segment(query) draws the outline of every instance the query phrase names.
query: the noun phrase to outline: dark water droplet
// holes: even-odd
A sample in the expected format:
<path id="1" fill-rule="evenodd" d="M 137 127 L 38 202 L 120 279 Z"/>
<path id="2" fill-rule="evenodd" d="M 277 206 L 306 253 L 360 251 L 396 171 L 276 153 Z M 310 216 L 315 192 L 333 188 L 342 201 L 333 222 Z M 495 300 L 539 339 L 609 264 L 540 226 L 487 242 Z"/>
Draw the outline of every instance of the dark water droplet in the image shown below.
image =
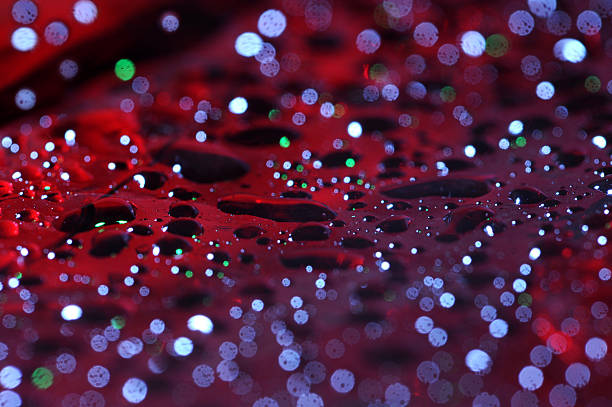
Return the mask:
<path id="1" fill-rule="evenodd" d="M 299 199 L 277 198 L 262 198 L 257 196 L 244 194 L 236 194 L 221 198 L 218 203 L 218 207 L 222 212 L 238 215 L 249 215 L 274 220 L 280 222 L 295 222 L 318 221 L 329 220 L 335 218 L 336 214 L 330 209 L 326 205 L 313 201 Z"/>
<path id="2" fill-rule="evenodd" d="M 332 51 L 340 48 L 343 42 L 341 37 L 332 33 L 322 32 L 317 32 L 312 34 L 307 37 L 307 43 L 309 47 L 316 51 Z"/>
<path id="3" fill-rule="evenodd" d="M 215 251 L 211 253 L 212 257 L 211 261 L 220 264 L 227 261 L 228 263 L 231 259 L 231 258 L 229 254 L 223 251 Z"/>
<path id="4" fill-rule="evenodd" d="M 539 248 L 541 251 L 539 259 L 542 259 L 552 257 L 556 257 L 561 256 L 562 251 L 566 248 L 572 248 L 567 242 L 560 242 L 550 239 L 540 240 L 535 242 L 534 246 Z"/>
<path id="5" fill-rule="evenodd" d="M 509 197 L 514 203 L 518 205 L 533 204 L 537 204 L 546 200 L 547 198 L 542 192 L 534 188 L 527 187 L 525 188 L 519 188 L 514 190 L 510 192 Z"/>
<path id="6" fill-rule="evenodd" d="M 578 166 L 583 162 L 585 157 L 584 154 L 578 151 L 571 151 L 567 152 L 560 152 L 555 155 L 555 160 L 557 164 L 562 165 L 569 168 Z"/>
<path id="7" fill-rule="evenodd" d="M 184 177 L 192 181 L 200 183 L 210 183 L 224 181 L 238 178 L 246 174 L 249 170 L 249 166 L 239 158 L 235 156 L 230 152 L 216 145 L 208 143 L 197 143 L 179 142 L 169 147 L 161 149 L 157 155 L 157 159 L 164 164 L 171 166 L 177 164 L 181 167 L 180 172 Z"/>
<path id="8" fill-rule="evenodd" d="M 267 237 L 261 237 L 257 239 L 256 242 L 259 245 L 265 246 L 268 245 L 271 241 L 271 239 Z"/>
<path id="9" fill-rule="evenodd" d="M 306 224 L 298 227 L 294 229 L 291 235 L 292 240 L 297 241 L 322 241 L 328 239 L 331 232 L 329 228 L 323 225 L 317 224 Z"/>
<path id="10" fill-rule="evenodd" d="M 16 219 L 26 222 L 35 222 L 40 220 L 40 212 L 37 211 L 33 209 L 24 209 L 16 214 Z"/>
<path id="11" fill-rule="evenodd" d="M 164 237 L 156 242 L 156 246 L 159 247 L 160 252 L 162 255 L 171 256 L 180 254 L 191 251 L 192 247 L 190 243 L 182 238 L 176 237 Z"/>
<path id="12" fill-rule="evenodd" d="M 268 127 L 261 127 L 251 128 L 236 133 L 227 137 L 226 140 L 232 143 L 250 147 L 274 145 L 279 145 L 279 142 L 284 136 L 291 141 L 296 140 L 300 135 L 296 132 L 286 128 L 270 126 Z"/>
<path id="13" fill-rule="evenodd" d="M 612 177 L 608 177 L 601 180 L 596 181 L 590 184 L 589 183 L 589 188 L 599 191 L 605 194 L 610 195 L 612 190 Z"/>
<path id="14" fill-rule="evenodd" d="M 403 211 L 412 208 L 412 204 L 411 206 L 409 203 L 401 201 L 396 201 L 389 204 L 390 208 L 389 209 L 396 211 Z"/>
<path id="15" fill-rule="evenodd" d="M 349 211 L 353 211 L 367 207 L 367 204 L 364 202 L 355 202 L 348 205 L 347 208 Z"/>
<path id="16" fill-rule="evenodd" d="M 612 166 L 607 166 L 609 167 L 601 167 L 595 170 L 594 173 L 602 177 L 605 177 L 612 174 Z"/>
<path id="17" fill-rule="evenodd" d="M 477 228 L 483 221 L 488 220 L 494 215 L 494 212 L 488 209 L 480 208 L 463 208 L 461 209 L 450 213 L 445 219 L 451 223 L 450 229 L 454 230 L 457 234 L 464 234 Z"/>
<path id="18" fill-rule="evenodd" d="M 311 249 L 285 253 L 281 254 L 281 261 L 284 266 L 291 268 L 302 268 L 310 265 L 315 269 L 345 269 L 353 267 L 363 264 L 363 257 L 357 254 L 349 253 L 341 250 L 329 249 Z"/>
<path id="19" fill-rule="evenodd" d="M 234 231 L 234 235 L 238 238 L 243 239 L 252 239 L 264 233 L 265 232 L 262 228 L 255 226 L 247 226 L 245 227 L 239 228 Z"/>
<path id="20" fill-rule="evenodd" d="M 292 191 L 286 191 L 281 193 L 281 197 L 284 198 L 293 198 L 308 199 L 312 199 L 312 195 L 305 191 L 296 190 Z"/>
<path id="21" fill-rule="evenodd" d="M 189 309 L 195 307 L 201 306 L 206 303 L 210 301 L 211 297 L 209 293 L 205 292 L 197 292 L 193 292 L 185 293 L 178 297 L 175 301 L 176 306 L 182 309 Z M 185 272 L 193 269 L 188 266 L 184 265 L 179 266 L 179 272 Z"/>
<path id="22" fill-rule="evenodd" d="M 388 169 L 394 169 L 398 168 L 403 167 L 406 165 L 406 158 L 405 158 L 401 156 L 392 156 L 394 157 L 389 157 L 381 161 L 381 165 L 387 170 Z"/>
<path id="23" fill-rule="evenodd" d="M 365 194 L 364 192 L 360 191 L 350 191 L 345 194 L 345 198 L 348 200 L 356 200 L 362 198 Z"/>
<path id="24" fill-rule="evenodd" d="M 550 208 L 559 206 L 560 203 L 561 202 L 555 199 L 547 199 L 541 203 L 541 206 L 546 208 Z"/>
<path id="25" fill-rule="evenodd" d="M 411 222 L 411 218 L 404 216 L 394 216 L 381 221 L 376 227 L 380 229 L 386 233 L 400 233 L 406 231 Z"/>
<path id="26" fill-rule="evenodd" d="M 165 184 L 167 180 L 167 176 L 165 174 L 155 171 L 141 171 L 133 176 L 133 180 L 137 182 L 140 186 L 140 188 L 144 188 L 150 190 L 155 190 L 161 188 Z"/>
<path id="27" fill-rule="evenodd" d="M 192 219 L 174 219 L 169 222 L 166 226 L 166 231 L 170 233 L 182 236 L 189 237 L 198 236 L 203 233 L 203 228 L 201 224 L 197 221 Z"/>
<path id="28" fill-rule="evenodd" d="M 195 218 L 199 214 L 199 210 L 195 206 L 187 204 L 175 204 L 170 207 L 169 211 L 169 215 L 173 217 L 186 217 Z"/>
<path id="29" fill-rule="evenodd" d="M 97 257 L 106 257 L 117 254 L 127 246 L 130 238 L 129 234 L 125 232 L 112 231 L 97 234 L 92 241 L 92 247 L 90 251 L 90 255 Z"/>
<path id="30" fill-rule="evenodd" d="M 407 199 L 412 199 L 432 196 L 453 197 L 479 197 L 484 195 L 489 192 L 489 187 L 485 182 L 471 179 L 444 179 L 404 185 L 388 190 L 382 192 L 383 195 L 394 198 Z"/>
<path id="31" fill-rule="evenodd" d="M 448 158 L 450 159 L 441 160 L 441 161 L 449 171 L 458 171 L 470 169 L 475 167 L 475 165 L 471 162 L 465 160 L 453 158 Z"/>
<path id="32" fill-rule="evenodd" d="M 343 227 L 347 224 L 344 221 L 340 220 L 333 220 L 328 224 L 332 227 L 339 228 L 339 227 Z"/>
<path id="33" fill-rule="evenodd" d="M 397 170 L 393 170 L 389 171 L 383 172 L 377 175 L 378 178 L 383 179 L 400 178 L 404 177 L 405 173 L 401 171 Z"/>
<path id="34" fill-rule="evenodd" d="M 87 231 L 92 229 L 98 225 L 107 225 L 122 222 L 129 222 L 135 219 L 135 209 L 133 205 L 127 201 L 117 198 L 105 198 L 76 210 L 70 212 L 59 222 L 58 229 L 65 232 L 77 233 Z"/>
<path id="35" fill-rule="evenodd" d="M 249 264 L 253 262 L 255 258 L 255 257 L 253 254 L 249 253 L 241 253 L 238 255 L 238 259 L 241 263 L 245 264 Z"/>
<path id="36" fill-rule="evenodd" d="M 606 227 L 612 220 L 612 197 L 606 196 L 593 204 L 583 212 L 582 216 L 583 220 L 583 223 L 593 229 L 600 229 Z"/>
<path id="37" fill-rule="evenodd" d="M 128 232 L 138 235 L 144 236 L 148 236 L 153 234 L 153 230 L 148 226 L 144 225 L 132 225 L 129 229 L 128 227 Z"/>
<path id="38" fill-rule="evenodd" d="M 348 150 L 344 151 L 334 151 L 327 154 L 322 157 L 321 160 L 323 167 L 332 168 L 345 167 L 347 159 L 353 159 L 356 163 L 359 159 L 359 157 Z"/>
<path id="39" fill-rule="evenodd" d="M 201 196 L 201 194 L 195 191 L 191 191 L 187 189 L 179 187 L 174 189 L 170 191 L 169 196 L 177 199 L 185 201 L 194 200 Z"/>
<path id="40" fill-rule="evenodd" d="M 383 132 L 392 130 L 397 128 L 398 126 L 397 122 L 393 119 L 382 117 L 359 117 L 352 120 L 360 123 L 364 132 L 372 132 L 376 131 Z"/>
<path id="41" fill-rule="evenodd" d="M 347 238 L 343 238 L 341 241 L 341 246 L 346 248 L 355 249 L 363 249 L 368 248 L 374 246 L 374 243 L 368 239 L 361 237 L 351 237 Z"/>

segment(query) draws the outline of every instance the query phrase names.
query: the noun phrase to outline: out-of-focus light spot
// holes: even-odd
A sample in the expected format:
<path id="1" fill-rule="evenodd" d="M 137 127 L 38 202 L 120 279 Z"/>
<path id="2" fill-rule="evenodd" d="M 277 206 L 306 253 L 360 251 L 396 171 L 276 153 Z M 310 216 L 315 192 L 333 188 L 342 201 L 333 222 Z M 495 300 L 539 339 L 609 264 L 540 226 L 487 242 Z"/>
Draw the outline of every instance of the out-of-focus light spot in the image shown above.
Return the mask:
<path id="1" fill-rule="evenodd" d="M 510 146 L 510 141 L 507 139 L 506 138 L 502 138 L 498 143 L 498 147 L 503 150 L 507 150 Z"/>
<path id="2" fill-rule="evenodd" d="M 491 335 L 495 338 L 501 338 L 505 336 L 507 334 L 508 330 L 508 323 L 505 321 L 501 319 L 494 319 L 489 325 L 489 331 Z"/>
<path id="3" fill-rule="evenodd" d="M 163 30 L 170 33 L 177 31 L 179 27 L 180 22 L 176 14 L 169 12 L 165 12 L 160 19 L 160 23 Z"/>
<path id="4" fill-rule="evenodd" d="M 544 376 L 543 372 L 538 368 L 534 366 L 526 366 L 520 371 L 518 377 L 519 383 L 525 390 L 533 391 L 539 388 L 543 384 Z"/>
<path id="5" fill-rule="evenodd" d="M 318 99 L 318 95 L 317 91 L 311 88 L 308 88 L 302 92 L 301 98 L 304 104 L 311 105 L 315 103 Z"/>
<path id="6" fill-rule="evenodd" d="M 443 65 L 452 66 L 458 61 L 459 57 L 459 50 L 455 45 L 451 44 L 443 44 L 438 50 L 437 55 L 438 59 Z"/>
<path id="7" fill-rule="evenodd" d="M 30 110 L 35 106 L 36 102 L 36 94 L 30 89 L 25 88 L 18 91 L 15 96 L 15 103 L 18 108 L 22 110 Z"/>
<path id="8" fill-rule="evenodd" d="M 586 90 L 591 93 L 598 93 L 601 88 L 601 80 L 595 75 L 589 75 L 585 80 L 585 81 L 584 85 Z"/>
<path id="9" fill-rule="evenodd" d="M 476 148 L 472 145 L 467 145 L 464 149 L 464 153 L 467 157 L 472 158 L 476 155 Z"/>
<path id="10" fill-rule="evenodd" d="M 555 93 L 555 89 L 553 84 L 552 83 L 547 81 L 544 81 L 539 83 L 536 87 L 536 94 L 540 99 L 545 100 L 549 100 L 553 97 Z"/>
<path id="11" fill-rule="evenodd" d="M 53 379 L 54 377 L 52 372 L 48 369 L 44 367 L 37 367 L 33 372 L 31 376 L 32 382 L 36 388 L 44 390 L 50 387 L 53 383 Z"/>
<path id="12" fill-rule="evenodd" d="M 375 52 L 379 48 L 381 44 L 381 39 L 379 34 L 375 30 L 371 29 L 366 29 L 359 33 L 356 39 L 356 45 L 358 50 L 366 54 L 371 54 Z"/>
<path id="13" fill-rule="evenodd" d="M 413 37 L 416 43 L 424 47 L 431 47 L 437 42 L 438 38 L 438 30 L 436 26 L 430 22 L 422 22 L 416 26 L 413 35 Z"/>
<path id="14" fill-rule="evenodd" d="M 261 34 L 267 37 L 277 37 L 281 35 L 284 31 L 286 27 L 287 23 L 285 15 L 281 11 L 273 9 L 269 9 L 261 14 L 258 20 L 258 29 Z"/>
<path id="15" fill-rule="evenodd" d="M 399 19 L 409 14 L 412 9 L 413 5 L 413 0 L 383 0 L 383 6 L 384 10 L 391 16 L 397 19 Z"/>
<path id="16" fill-rule="evenodd" d="M 539 17 L 544 18 L 549 17 L 555 10 L 557 5 L 555 0 L 528 0 L 527 3 L 529 8 L 532 13 Z"/>
<path id="17" fill-rule="evenodd" d="M 601 149 L 603 149 L 606 147 L 607 143 L 606 138 L 600 135 L 598 135 L 592 138 L 592 144 Z"/>
<path id="18" fill-rule="evenodd" d="M 44 37 L 47 43 L 55 46 L 59 46 L 66 42 L 68 38 L 69 33 L 68 28 L 64 23 L 58 21 L 54 21 L 47 25 L 44 31 Z"/>
<path id="19" fill-rule="evenodd" d="M 95 21 L 97 17 L 98 11 L 97 7 L 93 1 L 87 0 L 79 0 L 74 4 L 73 11 L 73 15 L 76 21 L 83 24 L 89 24 Z"/>
<path id="20" fill-rule="evenodd" d="M 12 16 L 14 20 L 18 23 L 23 24 L 30 24 L 35 21 L 38 15 L 38 9 L 36 5 L 33 1 L 29 0 L 18 0 L 13 4 L 12 11 Z"/>
<path id="21" fill-rule="evenodd" d="M 467 266 L 471 264 L 472 262 L 472 258 L 468 255 L 464 255 L 462 259 L 462 263 Z"/>
<path id="22" fill-rule="evenodd" d="M 194 346 L 192 340 L 186 337 L 179 337 L 174 341 L 173 348 L 176 353 L 180 356 L 187 356 L 192 353 Z"/>
<path id="23" fill-rule="evenodd" d="M 585 353 L 588 358 L 593 361 L 597 361 L 601 360 L 606 356 L 607 352 L 607 343 L 602 339 L 597 337 L 593 337 L 588 340 L 585 345 Z"/>
<path id="24" fill-rule="evenodd" d="M 82 315 L 82 308 L 77 305 L 72 304 L 64 307 L 61 312 L 61 315 L 64 320 L 69 321 L 78 320 Z"/>
<path id="25" fill-rule="evenodd" d="M 143 380 L 134 377 L 127 380 L 124 384 L 122 388 L 122 395 L 128 402 L 133 404 L 137 404 L 143 401 L 146 397 L 148 388 L 146 384 Z"/>
<path id="26" fill-rule="evenodd" d="M 485 352 L 479 349 L 474 349 L 469 351 L 465 358 L 465 363 L 468 368 L 473 372 L 482 374 L 487 372 L 490 368 L 492 364 L 492 361 L 489 355 Z"/>
<path id="27" fill-rule="evenodd" d="M 476 57 L 480 56 L 484 53 L 486 46 L 486 41 L 482 34 L 476 31 L 466 31 L 462 36 L 460 41 L 463 52 L 467 55 L 472 57 Z"/>
<path id="28" fill-rule="evenodd" d="M 208 317 L 204 315 L 198 314 L 190 317 L 187 323 L 188 328 L 193 331 L 198 331 L 205 334 L 210 334 L 213 330 L 214 326 L 212 320 Z"/>
<path id="29" fill-rule="evenodd" d="M 66 79 L 70 79 L 76 76 L 78 72 L 78 65 L 75 61 L 68 59 L 66 59 L 60 63 L 59 69 L 60 75 Z"/>
<path id="30" fill-rule="evenodd" d="M 352 121 L 347 127 L 347 131 L 349 135 L 350 136 L 354 138 L 359 138 L 362 134 L 362 128 L 361 124 L 355 121 Z"/>
<path id="31" fill-rule="evenodd" d="M 584 60 L 587 54 L 586 47 L 579 41 L 575 39 L 571 38 L 565 38 L 556 42 L 553 48 L 553 51 L 556 58 L 562 61 L 565 61 L 573 63 L 578 63 Z"/>
<path id="32" fill-rule="evenodd" d="M 534 27 L 535 23 L 534 19 L 528 11 L 522 10 L 517 10 L 511 14 L 508 21 L 508 25 L 511 31 L 515 34 L 521 36 L 525 36 L 531 33 Z"/>
<path id="33" fill-rule="evenodd" d="M 590 36 L 598 34 L 601 29 L 602 25 L 602 21 L 600 16 L 594 11 L 590 10 L 585 10 L 579 14 L 576 21 L 576 25 L 579 31 L 585 35 Z"/>
<path id="34" fill-rule="evenodd" d="M 397 86 L 393 84 L 388 84 L 383 87 L 381 94 L 382 93 L 383 100 L 384 99 L 388 101 L 392 101 L 396 100 L 399 96 L 399 90 Z"/>
<path id="35" fill-rule="evenodd" d="M 485 50 L 487 54 L 493 57 L 497 58 L 501 57 L 507 53 L 509 46 L 509 42 L 503 35 L 499 34 L 493 34 L 486 39 L 486 46 Z"/>
<path id="36" fill-rule="evenodd" d="M 120 80 L 125 81 L 131 80 L 135 73 L 135 65 L 131 60 L 127 59 L 119 59 L 115 65 L 115 74 Z"/>
<path id="37" fill-rule="evenodd" d="M 519 120 L 514 120 L 509 124 L 508 129 L 509 133 L 513 135 L 517 135 L 523 132 L 524 126 L 523 122 Z"/>
<path id="38" fill-rule="evenodd" d="M 330 102 L 326 102 L 321 105 L 320 109 L 320 113 L 323 117 L 328 118 L 332 117 L 334 113 L 335 110 L 334 105 Z"/>
<path id="39" fill-rule="evenodd" d="M 0 383 L 4 388 L 11 389 L 18 387 L 21 383 L 22 379 L 22 373 L 19 368 L 9 365 L 0 370 Z"/>
<path id="40" fill-rule="evenodd" d="M 602 246 L 606 245 L 607 243 L 607 237 L 602 235 L 597 238 L 597 243 Z"/>
<path id="41" fill-rule="evenodd" d="M 536 260 L 540 257 L 541 253 L 541 249 L 537 248 L 539 247 L 535 247 L 530 250 L 529 255 L 530 260 Z"/>
<path id="42" fill-rule="evenodd" d="M 246 32 L 239 35 L 236 40 L 234 45 L 237 53 L 242 56 L 247 57 L 252 57 L 258 54 L 262 50 L 263 46 L 263 41 L 260 36 L 255 33 L 251 32 Z"/>
<path id="43" fill-rule="evenodd" d="M 241 114 L 245 113 L 248 107 L 248 103 L 246 99 L 243 97 L 236 97 L 230 101 L 228 106 L 230 111 L 235 114 Z"/>
<path id="44" fill-rule="evenodd" d="M 11 44 L 16 50 L 24 52 L 32 50 L 36 45 L 38 41 L 38 36 L 34 30 L 28 27 L 20 27 L 13 32 L 11 36 Z"/>

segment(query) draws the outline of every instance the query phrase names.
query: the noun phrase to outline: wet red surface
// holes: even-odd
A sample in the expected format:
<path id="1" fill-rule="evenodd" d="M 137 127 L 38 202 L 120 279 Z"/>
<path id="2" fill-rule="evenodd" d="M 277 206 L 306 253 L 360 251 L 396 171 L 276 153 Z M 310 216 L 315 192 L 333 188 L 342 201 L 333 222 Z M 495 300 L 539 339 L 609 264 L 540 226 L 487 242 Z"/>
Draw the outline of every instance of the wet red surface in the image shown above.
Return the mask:
<path id="1" fill-rule="evenodd" d="M 79 23 L 72 12 L 75 1 L 37 2 L 37 18 L 26 24 L 18 12 L 32 1 L 3 2 L 0 79 L 0 283 L 0 406 L 345 406 L 605 406 L 612 405 L 609 307 L 612 294 L 610 240 L 611 139 L 610 1 L 562 2 L 547 12 L 547 0 L 500 4 L 478 1 L 363 1 L 292 0 L 256 2 L 162 1 L 96 2 L 97 16 L 90 24 Z M 19 27 L 32 27 L 39 37 L 35 47 L 22 53 L 9 39 Z M 277 37 L 264 36 L 279 23 L 258 27 L 260 15 L 271 8 L 283 12 L 287 25 Z M 235 42 L 243 32 L 254 32 L 268 44 L 253 58 L 240 55 L 263 47 L 256 38 L 247 48 Z M 64 22 L 69 36 L 56 47 L 57 35 L 44 37 L 49 23 Z M 113 69 L 122 58 L 134 63 L 135 73 Z M 436 26 L 437 35 L 420 35 L 426 21 Z"/>

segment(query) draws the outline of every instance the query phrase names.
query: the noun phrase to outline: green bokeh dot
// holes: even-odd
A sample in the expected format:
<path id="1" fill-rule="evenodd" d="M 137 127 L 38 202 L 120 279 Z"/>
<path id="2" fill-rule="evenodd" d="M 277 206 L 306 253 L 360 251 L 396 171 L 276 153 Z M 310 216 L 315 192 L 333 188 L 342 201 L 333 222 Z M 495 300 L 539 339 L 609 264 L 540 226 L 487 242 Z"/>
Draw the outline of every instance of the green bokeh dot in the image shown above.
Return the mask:
<path id="1" fill-rule="evenodd" d="M 440 91 L 440 96 L 443 101 L 447 103 L 450 103 L 454 101 L 456 97 L 456 93 L 453 87 L 451 86 L 444 86 Z"/>
<path id="2" fill-rule="evenodd" d="M 290 145 L 290 141 L 288 137 L 284 136 L 279 141 L 280 146 L 284 148 L 288 148 Z"/>
<path id="3" fill-rule="evenodd" d="M 591 93 L 598 93 L 601 88 L 601 83 L 600 79 L 596 76 L 594 75 L 590 75 L 592 76 L 587 77 L 585 81 L 584 85 L 587 91 Z"/>
<path id="4" fill-rule="evenodd" d="M 508 50 L 509 46 L 509 42 L 503 35 L 499 34 L 493 34 L 486 39 L 486 53 L 491 56 L 497 58 L 502 56 L 506 54 Z"/>
<path id="5" fill-rule="evenodd" d="M 135 65 L 131 60 L 127 59 L 121 59 L 116 62 L 115 68 L 115 73 L 117 77 L 121 80 L 126 81 L 132 79 L 135 73 Z"/>
<path id="6" fill-rule="evenodd" d="M 50 387 L 53 383 L 53 373 L 48 369 L 44 367 L 40 367 L 35 369 L 31 376 L 32 382 L 37 388 L 42 389 L 46 389 Z"/>

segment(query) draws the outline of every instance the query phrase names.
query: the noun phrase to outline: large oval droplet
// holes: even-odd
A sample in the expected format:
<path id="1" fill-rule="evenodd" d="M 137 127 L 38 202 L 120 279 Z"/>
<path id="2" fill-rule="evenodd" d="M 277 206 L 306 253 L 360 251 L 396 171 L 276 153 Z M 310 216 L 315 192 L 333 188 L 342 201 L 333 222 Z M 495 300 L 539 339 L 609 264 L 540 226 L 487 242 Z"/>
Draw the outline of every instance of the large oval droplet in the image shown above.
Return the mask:
<path id="1" fill-rule="evenodd" d="M 105 198 L 70 212 L 62 218 L 57 226 L 62 232 L 77 233 L 87 231 L 101 226 L 118 223 L 125 223 L 135 219 L 135 207 L 128 201 L 118 198 Z"/>
<path id="2" fill-rule="evenodd" d="M 218 203 L 218 208 L 224 212 L 236 215 L 249 215 L 274 220 L 280 222 L 296 222 L 319 221 L 334 219 L 336 214 L 324 204 L 313 201 L 300 199 L 280 198 L 262 198 L 258 196 L 245 194 L 236 194 L 221 198 Z"/>
<path id="3" fill-rule="evenodd" d="M 192 181 L 200 183 L 210 183 L 229 180 L 241 177 L 249 171 L 249 165 L 228 151 L 218 146 L 207 143 L 199 143 L 179 142 L 171 146 L 160 150 L 157 154 L 157 159 L 164 164 L 171 166 L 181 166 L 177 170 L 186 178 Z"/>
<path id="4" fill-rule="evenodd" d="M 437 196 L 453 198 L 472 197 L 479 197 L 484 195 L 489 192 L 489 188 L 486 182 L 470 179 L 444 179 L 404 185 L 388 190 L 382 192 L 383 195 L 394 198 L 405 199 L 412 199 L 433 196 Z"/>

